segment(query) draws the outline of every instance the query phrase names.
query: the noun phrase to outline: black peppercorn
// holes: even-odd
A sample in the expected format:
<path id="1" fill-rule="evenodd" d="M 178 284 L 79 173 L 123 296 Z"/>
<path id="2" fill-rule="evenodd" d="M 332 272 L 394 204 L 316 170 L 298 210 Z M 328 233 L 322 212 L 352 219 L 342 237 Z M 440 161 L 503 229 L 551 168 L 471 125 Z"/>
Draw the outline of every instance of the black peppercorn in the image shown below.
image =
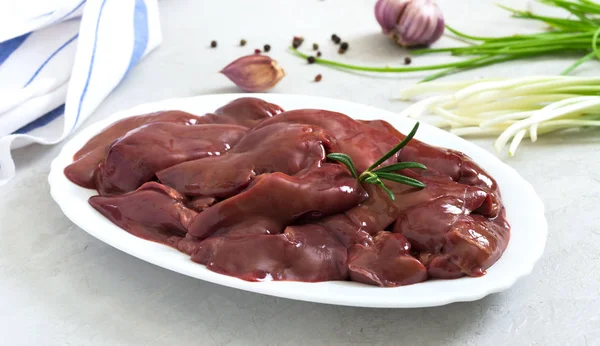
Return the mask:
<path id="1" fill-rule="evenodd" d="M 320 74 L 316 75 L 314 81 L 316 82 L 320 82 L 322 80 L 322 76 L 323 75 Z"/>
<path id="2" fill-rule="evenodd" d="M 342 42 L 340 46 L 341 49 L 346 50 L 349 48 L 349 44 L 346 42 Z"/>
<path id="3" fill-rule="evenodd" d="M 302 37 L 296 36 L 293 38 L 292 45 L 296 50 L 301 44 L 302 44 L 304 39 Z"/>
<path id="4" fill-rule="evenodd" d="M 332 34 L 331 38 L 334 43 L 339 44 L 341 42 L 341 38 L 335 34 Z"/>
<path id="5" fill-rule="evenodd" d="M 405 65 L 407 65 L 411 64 L 412 60 L 410 57 L 405 57 L 404 60 Z"/>
<path id="6" fill-rule="evenodd" d="M 318 50 L 319 49 L 319 45 L 317 43 L 313 43 L 313 50 Z"/>
<path id="7" fill-rule="evenodd" d="M 314 56 L 309 56 L 307 59 L 308 63 L 311 64 L 315 62 L 316 60 Z"/>
<path id="8" fill-rule="evenodd" d="M 269 52 L 271 48 L 272 47 L 268 44 L 265 44 L 264 46 L 264 50 L 265 52 Z"/>
<path id="9" fill-rule="evenodd" d="M 211 48 L 213 48 L 217 47 L 217 41 L 214 40 L 210 42 L 212 43 L 210 44 Z"/>
<path id="10" fill-rule="evenodd" d="M 245 39 L 242 39 L 240 42 L 240 46 L 245 46 L 247 42 Z"/>
<path id="11" fill-rule="evenodd" d="M 321 57 L 322 55 L 322 54 L 319 50 L 316 55 L 318 56 L 316 57 Z"/>

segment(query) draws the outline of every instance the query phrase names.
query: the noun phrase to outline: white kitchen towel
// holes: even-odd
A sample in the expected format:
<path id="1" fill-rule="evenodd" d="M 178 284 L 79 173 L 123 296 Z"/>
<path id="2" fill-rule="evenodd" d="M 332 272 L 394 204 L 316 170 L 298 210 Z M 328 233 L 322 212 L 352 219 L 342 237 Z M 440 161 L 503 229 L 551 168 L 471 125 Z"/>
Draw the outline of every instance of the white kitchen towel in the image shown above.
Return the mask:
<path id="1" fill-rule="evenodd" d="M 8 16 L 4 4 L 0 8 L 0 55 L 0 186 L 9 181 L 15 175 L 15 167 L 11 155 L 11 149 L 32 143 L 53 144 L 60 142 L 83 122 L 141 59 L 160 44 L 162 39 L 158 14 L 158 0 L 24 0 L 15 2 L 21 5 L 10 9 L 14 15 Z"/>

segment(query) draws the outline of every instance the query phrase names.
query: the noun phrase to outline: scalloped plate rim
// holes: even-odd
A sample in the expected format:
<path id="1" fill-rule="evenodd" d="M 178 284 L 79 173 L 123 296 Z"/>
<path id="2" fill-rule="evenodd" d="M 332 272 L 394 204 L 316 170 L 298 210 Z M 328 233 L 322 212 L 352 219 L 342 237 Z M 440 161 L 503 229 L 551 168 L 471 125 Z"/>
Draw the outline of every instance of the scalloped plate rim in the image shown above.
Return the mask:
<path id="1" fill-rule="evenodd" d="M 517 280 L 530 274 L 543 254 L 547 236 L 547 222 L 544 215 L 544 206 L 531 185 L 512 168 L 490 153 L 470 142 L 430 125 L 422 124 L 416 138 L 434 144 L 451 144 L 446 146 L 461 150 L 472 157 L 487 170 L 498 182 L 507 210 L 507 216 L 512 228 L 508 248 L 498 262 L 488 269 L 488 273 L 482 277 L 450 280 L 432 280 L 412 285 L 393 288 L 382 288 L 351 282 L 331 281 L 318 283 L 265 281 L 261 282 L 249 282 L 209 271 L 205 266 L 191 262 L 188 256 L 166 246 L 135 237 L 107 220 L 86 202 L 93 191 L 79 187 L 67 180 L 63 173 L 64 167 L 71 162 L 73 154 L 91 137 L 113 122 L 128 116 L 146 113 L 154 110 L 181 109 L 200 114 L 212 111 L 220 105 L 239 97 L 257 97 L 281 105 L 284 109 L 307 108 L 322 108 L 341 112 L 357 118 L 386 120 L 403 131 L 409 130 L 416 120 L 400 117 L 388 111 L 348 101 L 315 96 L 280 94 L 217 94 L 182 98 L 176 98 L 143 104 L 116 113 L 105 119 L 89 125 L 71 138 L 52 162 L 48 179 L 51 189 L 51 195 L 66 216 L 74 223 L 92 236 L 124 252 L 161 267 L 186 275 L 206 281 L 248 291 L 279 297 L 313 302 L 348 306 L 386 308 L 409 308 L 438 306 L 456 302 L 472 301 L 510 288 Z M 532 241 L 524 255 L 522 251 L 526 239 Z M 518 204 L 526 204 L 528 213 L 524 215 Z M 520 197 L 521 203 L 515 199 L 515 194 Z M 285 105 L 298 105 L 289 108 Z"/>

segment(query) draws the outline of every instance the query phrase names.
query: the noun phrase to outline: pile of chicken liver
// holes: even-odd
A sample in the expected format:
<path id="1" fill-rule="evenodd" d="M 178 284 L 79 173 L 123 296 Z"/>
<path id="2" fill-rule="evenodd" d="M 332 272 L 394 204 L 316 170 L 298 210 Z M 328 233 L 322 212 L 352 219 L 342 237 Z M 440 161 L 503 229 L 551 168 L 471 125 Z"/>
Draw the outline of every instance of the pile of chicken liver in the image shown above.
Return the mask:
<path id="1" fill-rule="evenodd" d="M 97 190 L 99 194 L 90 198 L 89 203 L 112 222 L 134 235 L 173 247 L 191 256 L 191 260 L 206 266 L 209 270 L 251 281 L 288 280 L 311 282 L 335 280 L 349 280 L 386 287 L 412 284 L 435 278 L 446 279 L 482 275 L 502 254 L 508 244 L 510 233 L 497 184 L 492 177 L 465 155 L 459 152 L 428 145 L 415 139 L 384 164 L 414 160 L 427 165 L 427 170 L 406 169 L 398 172 L 426 183 L 423 189 L 392 182 L 385 182 L 395 195 L 394 201 L 378 186 L 358 183 L 345 167 L 326 158 L 327 153 L 340 152 L 350 155 L 360 173 L 405 137 L 386 121 L 357 121 L 341 113 L 312 109 L 284 111 L 278 106 L 255 98 L 239 98 L 209 114 L 198 116 L 180 111 L 165 111 L 123 119 L 104 129 L 75 154 L 73 163 L 65 169 L 66 177 L 80 186 Z"/>

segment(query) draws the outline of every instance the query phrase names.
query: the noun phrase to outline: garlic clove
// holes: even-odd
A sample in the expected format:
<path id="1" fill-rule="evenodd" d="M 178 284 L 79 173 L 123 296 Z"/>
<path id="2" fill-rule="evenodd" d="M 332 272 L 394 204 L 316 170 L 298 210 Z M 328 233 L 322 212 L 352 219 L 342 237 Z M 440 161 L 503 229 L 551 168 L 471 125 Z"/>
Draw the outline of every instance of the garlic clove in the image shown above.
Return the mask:
<path id="1" fill-rule="evenodd" d="M 276 85 L 285 75 L 284 71 L 277 62 L 268 56 L 256 54 L 245 56 L 234 61 L 225 67 L 221 72 L 234 83 L 243 90 L 249 92 L 262 92 L 270 89 Z"/>
<path id="2" fill-rule="evenodd" d="M 384 32 L 389 35 L 400 45 L 404 47 L 411 47 L 428 45 L 438 40 L 442 35 L 444 31 L 444 21 L 443 14 L 437 4 L 432 0 L 379 0 L 375 7 L 375 11 L 376 17 Z"/>
<path id="3" fill-rule="evenodd" d="M 394 30 L 403 11 L 410 0 L 380 0 L 376 3 L 375 10 L 375 14 L 376 18 L 382 29 L 385 34 L 390 34 Z"/>
<path id="4" fill-rule="evenodd" d="M 404 12 L 400 18 L 396 27 L 397 33 L 397 43 L 405 47 L 409 47 L 423 45 L 428 45 L 438 40 L 444 32 L 444 21 L 442 12 L 436 3 L 432 0 L 412 0 L 406 7 Z"/>

